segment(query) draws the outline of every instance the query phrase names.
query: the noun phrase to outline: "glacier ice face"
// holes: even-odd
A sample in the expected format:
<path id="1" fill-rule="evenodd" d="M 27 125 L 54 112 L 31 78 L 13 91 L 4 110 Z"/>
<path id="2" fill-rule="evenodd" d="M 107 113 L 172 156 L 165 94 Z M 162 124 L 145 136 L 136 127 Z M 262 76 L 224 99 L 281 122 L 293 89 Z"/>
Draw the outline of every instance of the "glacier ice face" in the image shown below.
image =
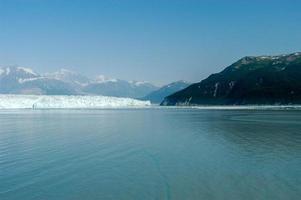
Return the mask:
<path id="1" fill-rule="evenodd" d="M 64 95 L 58 96 L 36 95 L 0 95 L 0 109 L 64 109 L 87 108 L 111 108 L 134 107 L 143 107 L 151 105 L 149 101 L 142 101 L 134 99 L 128 98 L 122 98 L 102 96 L 70 96 Z"/>

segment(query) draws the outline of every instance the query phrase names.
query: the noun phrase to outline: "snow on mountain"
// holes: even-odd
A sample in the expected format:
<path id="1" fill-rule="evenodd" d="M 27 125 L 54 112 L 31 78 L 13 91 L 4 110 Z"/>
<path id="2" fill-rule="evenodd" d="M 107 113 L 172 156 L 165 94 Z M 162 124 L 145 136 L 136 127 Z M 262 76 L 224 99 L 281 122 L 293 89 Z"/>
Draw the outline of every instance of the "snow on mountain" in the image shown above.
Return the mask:
<path id="1" fill-rule="evenodd" d="M 157 89 L 157 87 L 147 82 L 131 81 L 127 81 L 118 79 L 108 78 L 102 75 L 99 76 L 95 79 L 91 79 L 76 72 L 64 69 L 58 71 L 53 73 L 39 74 L 28 68 L 18 67 L 8 67 L 4 68 L 0 68 L 0 93 L 5 94 L 34 94 L 57 95 L 74 95 L 78 94 L 95 95 L 100 95 L 120 97 L 125 97 L 136 98 L 141 97 Z"/>
<path id="2" fill-rule="evenodd" d="M 0 76 L 5 73 L 5 70 L 1 68 L 0 69 Z"/>
<path id="3" fill-rule="evenodd" d="M 113 82 L 117 82 L 118 80 L 113 78 L 109 78 L 103 75 L 98 75 L 94 81 L 94 83 L 100 83 Z"/>
<path id="4" fill-rule="evenodd" d="M 54 95 L 72 95 L 81 94 L 79 89 L 72 85 L 63 81 L 49 78 L 45 77 L 39 77 L 41 78 L 37 78 L 29 80 L 28 80 L 22 83 L 22 85 L 24 89 L 23 90 L 18 93 L 20 94 L 35 94 Z"/>
<path id="5" fill-rule="evenodd" d="M 136 86 L 146 85 L 151 84 L 145 81 L 130 81 L 128 82 Z"/>
<path id="6" fill-rule="evenodd" d="M 7 67 L 3 68 L 0 68 L 1 73 L 0 78 L 0 93 L 19 93 L 17 92 L 23 88 L 19 82 L 19 80 L 22 80 L 34 78 L 38 77 L 38 75 L 32 71 L 27 69 L 28 68 L 12 67 Z"/>
<path id="7" fill-rule="evenodd" d="M 30 74 L 34 76 L 38 76 L 39 75 L 32 70 L 33 69 L 21 67 L 17 67 L 16 70 L 20 72 Z"/>
<path id="8" fill-rule="evenodd" d="M 0 93 L 5 94 L 77 94 L 77 92 L 70 84 L 54 79 L 43 76 L 33 71 L 32 69 L 20 67 L 8 67 L 4 68 L 0 68 L 1 73 L 0 80 Z"/>
<path id="9" fill-rule="evenodd" d="M 93 94 L 109 96 L 120 97 L 124 97 L 137 98 L 145 96 L 148 93 L 157 89 L 157 87 L 149 83 L 144 82 L 128 81 L 117 79 L 115 79 L 107 78 L 101 75 L 97 77 L 95 81 L 83 88 L 83 92 L 87 93 L 88 94 Z"/>
<path id="10" fill-rule="evenodd" d="M 10 67 L 6 67 L 0 68 L 1 75 L 11 76 L 9 77 L 11 78 L 16 77 L 23 78 L 27 78 L 39 76 L 38 74 L 33 71 L 33 70 L 29 68 L 19 67 L 12 66 Z"/>
<path id="11" fill-rule="evenodd" d="M 59 71 L 52 73 L 48 73 L 44 75 L 44 76 L 49 78 L 58 80 L 66 82 L 72 84 L 76 86 L 84 86 L 88 85 L 91 81 L 89 78 L 76 72 L 65 69 L 60 69 Z"/>
<path id="12" fill-rule="evenodd" d="M 25 79 L 19 78 L 18 81 L 21 85 L 22 84 L 28 82 L 35 81 L 41 79 L 45 79 L 45 77 L 36 77 L 32 78 L 27 78 Z"/>
<path id="13" fill-rule="evenodd" d="M 6 68 L 6 75 L 9 75 L 10 71 L 10 68 Z"/>
<path id="14" fill-rule="evenodd" d="M 122 98 L 102 96 L 68 96 L 64 95 L 60 96 L 35 95 L 0 95 L 0 109 L 68 109 L 91 108 L 109 108 L 132 107 L 141 107 L 150 106 L 150 101 L 143 101 L 127 98 Z"/>

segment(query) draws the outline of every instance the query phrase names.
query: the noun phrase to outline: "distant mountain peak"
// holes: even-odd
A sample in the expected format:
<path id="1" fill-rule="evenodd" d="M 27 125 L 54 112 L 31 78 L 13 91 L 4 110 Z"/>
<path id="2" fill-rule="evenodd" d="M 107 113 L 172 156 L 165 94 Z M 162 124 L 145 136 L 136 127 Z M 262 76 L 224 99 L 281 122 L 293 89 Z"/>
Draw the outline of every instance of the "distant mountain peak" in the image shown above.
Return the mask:
<path id="1" fill-rule="evenodd" d="M 30 68 L 20 67 L 15 68 L 18 70 L 16 71 L 21 71 L 26 73 L 31 74 L 35 76 L 37 76 L 39 75 Z"/>
<path id="2" fill-rule="evenodd" d="M 62 68 L 57 71 L 52 73 L 48 73 L 44 74 L 45 77 L 54 79 L 62 81 L 73 84 L 73 85 L 84 86 L 90 83 L 91 81 L 89 78 L 74 71 L 63 68 Z"/>
<path id="3" fill-rule="evenodd" d="M 62 68 L 57 71 L 50 73 L 46 73 L 45 75 L 57 77 L 58 79 L 62 77 L 62 76 L 71 75 L 77 75 L 78 73 L 74 71 L 63 68 Z"/>
<path id="4" fill-rule="evenodd" d="M 38 73 L 34 72 L 31 68 L 20 67 L 16 66 L 8 66 L 6 67 L 0 67 L 0 75 L 3 74 L 9 75 L 11 73 L 16 73 L 14 74 L 18 73 L 29 74 L 36 76 L 38 76 Z"/>
<path id="5" fill-rule="evenodd" d="M 127 81 L 130 83 L 136 86 L 149 85 L 150 85 L 152 84 L 146 81 L 139 81 L 133 80 L 131 81 Z"/>
<path id="6" fill-rule="evenodd" d="M 1 67 L 0 70 L 0 76 L 9 76 L 19 78 L 25 78 L 36 77 L 40 75 L 32 70 L 33 69 L 23 67 L 13 66 L 9 66 L 5 67 Z"/>
<path id="7" fill-rule="evenodd" d="M 96 77 L 96 78 L 93 82 L 83 89 L 84 92 L 108 96 L 127 97 L 136 98 L 140 98 L 153 91 L 157 89 L 157 87 L 149 83 L 134 81 L 128 81 L 119 79 L 111 78 L 101 75 L 100 75 Z"/>
<path id="8" fill-rule="evenodd" d="M 157 90 L 154 91 L 142 98 L 144 100 L 149 100 L 153 103 L 161 103 L 165 97 L 166 97 L 189 86 L 191 84 L 186 81 L 182 80 L 178 81 L 176 81 L 163 86 Z"/>
<path id="9" fill-rule="evenodd" d="M 99 75 L 95 78 L 95 82 L 98 83 L 112 82 L 116 82 L 119 80 L 114 78 L 109 78 L 103 75 Z"/>
<path id="10" fill-rule="evenodd" d="M 72 73 L 73 74 L 77 72 L 64 68 L 62 68 L 58 70 L 58 72 L 65 73 Z"/>

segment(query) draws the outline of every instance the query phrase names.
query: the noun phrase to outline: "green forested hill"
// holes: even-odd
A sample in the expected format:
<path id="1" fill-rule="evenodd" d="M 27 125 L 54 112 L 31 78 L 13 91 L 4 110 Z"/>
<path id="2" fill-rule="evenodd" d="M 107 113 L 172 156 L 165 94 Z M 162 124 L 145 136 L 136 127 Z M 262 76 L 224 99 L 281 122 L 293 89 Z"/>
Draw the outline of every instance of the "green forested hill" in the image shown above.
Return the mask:
<path id="1" fill-rule="evenodd" d="M 208 78 L 198 83 L 193 84 L 188 87 L 165 98 L 161 105 L 236 105 L 259 104 L 301 104 L 301 53 L 294 53 L 285 55 L 275 56 L 245 57 L 239 60 L 223 70 L 222 72 L 210 75 Z"/>

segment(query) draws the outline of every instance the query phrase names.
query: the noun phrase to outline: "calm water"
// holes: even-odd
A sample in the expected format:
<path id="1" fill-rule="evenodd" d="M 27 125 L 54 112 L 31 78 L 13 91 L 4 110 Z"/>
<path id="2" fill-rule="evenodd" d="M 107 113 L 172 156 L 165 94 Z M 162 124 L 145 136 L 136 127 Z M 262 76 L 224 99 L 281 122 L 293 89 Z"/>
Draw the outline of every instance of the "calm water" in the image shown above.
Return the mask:
<path id="1" fill-rule="evenodd" d="M 98 110 L 94 111 L 68 110 L 55 111 L 48 110 L 0 111 L 0 200 L 30 199 L 43 200 L 53 199 L 76 200 L 112 199 L 119 200 L 177 199 L 181 200 L 200 199 L 300 199 L 301 195 L 301 111 L 247 111 L 180 109 L 121 109 L 117 110 Z"/>

